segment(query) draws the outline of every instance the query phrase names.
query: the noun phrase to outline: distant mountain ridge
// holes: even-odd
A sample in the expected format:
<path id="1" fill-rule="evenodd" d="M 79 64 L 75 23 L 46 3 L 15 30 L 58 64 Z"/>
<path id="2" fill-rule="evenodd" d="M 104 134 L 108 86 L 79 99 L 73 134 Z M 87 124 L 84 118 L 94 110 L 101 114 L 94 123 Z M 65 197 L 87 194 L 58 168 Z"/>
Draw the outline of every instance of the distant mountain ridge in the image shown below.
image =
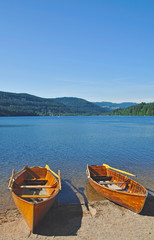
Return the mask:
<path id="1" fill-rule="evenodd" d="M 4 92 L 0 91 L 0 116 L 54 116 L 81 115 L 137 115 L 141 116 L 143 115 L 154 116 L 154 102 L 150 104 L 143 103 L 139 104 L 128 102 L 121 103 L 103 102 L 90 102 L 86 100 L 79 98 L 73 97 L 51 98 L 43 98 L 32 95 L 25 93 L 16 93 Z"/>
<path id="2" fill-rule="evenodd" d="M 92 102 L 103 108 L 107 110 L 105 111 L 112 111 L 116 109 L 123 108 L 121 109 L 125 108 L 129 108 L 128 107 L 137 105 L 137 103 L 131 102 L 114 103 L 110 102 L 106 102 L 102 101 L 104 102 Z"/>

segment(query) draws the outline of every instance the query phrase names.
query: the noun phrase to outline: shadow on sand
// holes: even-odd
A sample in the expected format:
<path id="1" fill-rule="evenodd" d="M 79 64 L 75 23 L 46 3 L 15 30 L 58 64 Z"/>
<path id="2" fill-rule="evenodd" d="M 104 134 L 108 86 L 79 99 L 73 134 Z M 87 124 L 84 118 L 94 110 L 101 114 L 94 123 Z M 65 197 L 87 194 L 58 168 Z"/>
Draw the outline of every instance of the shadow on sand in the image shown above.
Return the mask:
<path id="1" fill-rule="evenodd" d="M 151 195 L 149 192 L 142 211 L 140 214 L 146 216 L 154 216 L 154 195 Z M 148 191 L 153 192 L 152 190 L 148 189 L 147 188 Z"/>
<path id="2" fill-rule="evenodd" d="M 82 215 L 83 217 L 82 207 L 79 198 L 77 197 L 77 193 L 82 195 L 82 198 L 84 198 L 86 204 L 86 198 L 83 191 L 81 189 L 77 189 L 76 187 L 72 185 L 71 181 L 67 180 L 63 180 L 65 181 L 62 181 L 62 190 L 59 194 L 57 199 L 53 206 L 49 211 L 47 214 L 39 224 L 35 230 L 35 234 L 37 234 L 47 236 L 75 236 L 77 235 L 77 231 L 80 229 L 81 225 Z"/>

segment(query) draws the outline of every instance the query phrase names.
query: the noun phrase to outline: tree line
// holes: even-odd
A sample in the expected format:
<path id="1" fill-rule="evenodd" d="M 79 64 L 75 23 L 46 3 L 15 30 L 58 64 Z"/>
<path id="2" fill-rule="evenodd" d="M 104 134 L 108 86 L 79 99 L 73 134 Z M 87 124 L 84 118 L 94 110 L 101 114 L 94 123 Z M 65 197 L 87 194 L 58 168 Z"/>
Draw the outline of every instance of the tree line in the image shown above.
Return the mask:
<path id="1" fill-rule="evenodd" d="M 129 115 L 133 116 L 131 115 L 136 116 L 154 116 L 154 102 L 152 103 L 142 103 L 135 106 L 133 106 L 123 109 L 118 109 L 112 112 L 112 115 L 126 115 L 131 116 Z"/>

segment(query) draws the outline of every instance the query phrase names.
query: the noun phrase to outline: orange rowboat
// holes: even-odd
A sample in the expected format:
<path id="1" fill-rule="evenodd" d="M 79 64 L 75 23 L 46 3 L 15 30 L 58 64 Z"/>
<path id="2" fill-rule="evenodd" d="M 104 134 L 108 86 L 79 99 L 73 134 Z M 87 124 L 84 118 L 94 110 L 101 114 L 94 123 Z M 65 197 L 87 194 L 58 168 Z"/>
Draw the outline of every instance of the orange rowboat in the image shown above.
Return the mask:
<path id="1" fill-rule="evenodd" d="M 88 166 L 87 164 L 87 171 L 88 180 L 92 187 L 99 193 L 110 200 L 137 213 L 141 212 L 145 202 L 147 195 L 147 190 L 141 185 L 132 179 L 125 176 L 120 173 L 116 172 L 117 171 L 121 172 L 126 174 L 126 172 L 116 169 L 116 171 L 110 170 L 114 168 L 112 168 L 104 163 L 104 166 L 100 166 L 94 165 Z M 132 175 L 133 174 L 127 173 L 128 175 Z"/>
<path id="2" fill-rule="evenodd" d="M 61 188 L 60 171 L 59 171 L 58 175 L 55 173 L 46 165 L 44 168 L 40 167 L 31 167 L 25 166 L 22 170 L 15 174 L 15 171 L 13 170 L 8 186 L 12 193 L 13 198 L 16 205 L 32 232 L 34 232 L 34 230 L 37 225 L 47 212 L 53 204 L 55 199 Z"/>

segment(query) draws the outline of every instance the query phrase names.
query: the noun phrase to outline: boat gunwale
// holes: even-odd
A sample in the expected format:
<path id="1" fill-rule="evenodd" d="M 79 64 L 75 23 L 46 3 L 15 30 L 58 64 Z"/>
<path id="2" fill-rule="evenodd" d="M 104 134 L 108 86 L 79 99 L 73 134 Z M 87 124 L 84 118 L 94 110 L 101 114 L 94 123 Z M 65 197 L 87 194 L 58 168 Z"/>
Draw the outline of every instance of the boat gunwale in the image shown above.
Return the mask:
<path id="1" fill-rule="evenodd" d="M 105 185 L 102 185 L 97 182 L 94 180 L 93 179 L 90 175 L 90 171 L 89 166 L 88 164 L 87 166 L 88 172 L 87 170 L 88 179 L 90 179 L 95 183 L 93 184 L 97 184 L 99 187 L 107 189 L 109 191 L 113 192 L 117 192 L 121 194 L 125 194 L 131 196 L 143 196 L 147 197 L 148 193 L 147 189 L 144 187 L 139 183 L 134 180 L 131 179 L 132 178 L 127 178 L 130 179 L 136 183 L 140 185 L 145 191 L 145 194 L 137 193 L 131 193 L 124 191 L 120 191 L 106 187 Z M 126 176 L 120 173 L 120 175 L 121 175 L 125 177 L 126 177 Z M 115 172 L 117 171 L 110 170 L 110 171 Z M 97 166 L 99 165 L 94 165 Z M 115 183 L 116 185 L 116 182 Z"/>
<path id="2" fill-rule="evenodd" d="M 16 187 L 13 187 L 13 183 L 11 187 L 11 191 L 18 199 L 22 200 L 22 201 L 27 203 L 27 202 L 31 205 L 38 205 L 42 203 L 43 202 L 49 201 L 50 200 L 54 198 L 58 195 L 59 191 L 60 191 L 59 182 L 55 176 L 49 171 L 47 169 L 47 172 L 55 178 L 58 186 L 59 187 L 55 188 L 55 190 L 53 194 L 50 195 L 52 196 L 43 199 L 43 201 L 37 202 L 33 203 L 35 202 L 31 202 L 27 200 L 24 198 L 23 198 L 14 192 L 14 188 Z M 15 182 L 17 178 L 26 172 L 26 169 L 22 171 L 19 175 L 12 179 L 14 179 L 14 183 Z M 40 168 L 45 169 L 45 167 L 28 167 L 29 169 L 34 168 Z M 34 187 L 35 189 L 35 184 Z M 29 196 L 28 198 L 30 198 Z M 36 198 L 37 200 L 37 197 Z"/>

